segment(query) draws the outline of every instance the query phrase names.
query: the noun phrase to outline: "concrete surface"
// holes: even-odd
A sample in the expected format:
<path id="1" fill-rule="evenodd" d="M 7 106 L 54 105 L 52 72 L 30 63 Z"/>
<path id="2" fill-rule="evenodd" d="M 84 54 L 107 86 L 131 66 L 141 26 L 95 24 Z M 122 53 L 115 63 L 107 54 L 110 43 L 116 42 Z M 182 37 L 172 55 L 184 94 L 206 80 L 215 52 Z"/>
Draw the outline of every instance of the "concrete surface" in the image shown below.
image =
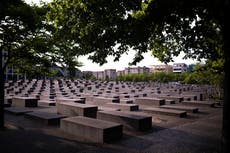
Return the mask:
<path id="1" fill-rule="evenodd" d="M 202 108 L 198 113 L 194 114 L 193 113 L 189 114 L 187 118 L 181 118 L 159 115 L 153 115 L 152 121 L 153 125 L 152 131 L 146 133 L 136 132 L 126 132 L 121 140 L 103 144 L 104 145 L 99 145 L 91 143 L 83 143 L 82 140 L 71 135 L 67 134 L 60 130 L 60 128 L 56 126 L 48 126 L 22 116 L 16 116 L 5 112 L 6 128 L 4 131 L 0 131 L 0 148 L 2 153 L 80 153 L 169 153 L 219 153 L 221 148 L 220 139 L 221 141 L 222 114 L 222 108 Z M 56 111 L 52 108 L 41 108 L 42 111 Z"/>

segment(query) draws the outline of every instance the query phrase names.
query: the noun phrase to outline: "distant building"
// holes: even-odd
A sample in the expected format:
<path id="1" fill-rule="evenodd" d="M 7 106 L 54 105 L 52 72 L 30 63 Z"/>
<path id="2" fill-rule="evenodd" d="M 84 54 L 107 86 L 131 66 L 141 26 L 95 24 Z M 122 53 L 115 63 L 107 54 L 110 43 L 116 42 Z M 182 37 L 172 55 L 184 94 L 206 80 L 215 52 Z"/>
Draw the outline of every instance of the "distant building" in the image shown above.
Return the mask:
<path id="1" fill-rule="evenodd" d="M 16 70 L 18 69 L 14 66 L 6 66 L 6 68 L 4 72 L 5 81 L 12 80 L 18 80 L 23 78 L 25 76 L 18 74 L 17 74 Z M 3 56 L 1 57 L 2 59 L 2 65 L 6 59 L 4 58 L 7 57 L 7 51 L 6 53 L 3 49 Z"/>
<path id="2" fill-rule="evenodd" d="M 16 73 L 16 67 L 12 66 L 7 66 L 5 70 L 5 74 L 4 72 L 5 76 L 5 80 L 7 81 L 8 80 L 17 80 L 21 79 L 22 76 Z"/>
<path id="3" fill-rule="evenodd" d="M 104 72 L 105 79 L 115 80 L 116 78 L 116 69 L 105 69 Z"/>
<path id="4" fill-rule="evenodd" d="M 125 70 L 121 70 L 117 71 L 117 76 L 121 76 L 125 75 Z"/>
<path id="5" fill-rule="evenodd" d="M 106 69 L 103 71 L 93 71 L 92 74 L 96 79 L 100 79 L 105 80 L 106 79 L 115 80 L 117 75 L 116 69 Z"/>
<path id="6" fill-rule="evenodd" d="M 173 71 L 174 73 L 178 73 L 187 72 L 187 65 L 184 63 L 174 63 L 173 66 Z"/>
<path id="7" fill-rule="evenodd" d="M 94 71 L 93 74 L 93 76 L 97 79 L 104 79 L 104 71 Z"/>
<path id="8" fill-rule="evenodd" d="M 149 73 L 150 72 L 150 68 L 143 66 L 145 67 L 141 67 L 139 66 L 137 67 L 131 67 L 125 68 L 125 72 L 126 76 L 128 74 L 134 74 Z"/>
<path id="9" fill-rule="evenodd" d="M 89 79 L 92 75 L 93 77 L 93 72 L 91 71 L 82 71 L 82 78 L 87 79 Z"/>
<path id="10" fill-rule="evenodd" d="M 151 71 L 152 73 L 161 72 L 170 73 L 168 72 L 173 72 L 173 67 L 170 65 L 154 65 L 150 66 L 152 67 Z"/>

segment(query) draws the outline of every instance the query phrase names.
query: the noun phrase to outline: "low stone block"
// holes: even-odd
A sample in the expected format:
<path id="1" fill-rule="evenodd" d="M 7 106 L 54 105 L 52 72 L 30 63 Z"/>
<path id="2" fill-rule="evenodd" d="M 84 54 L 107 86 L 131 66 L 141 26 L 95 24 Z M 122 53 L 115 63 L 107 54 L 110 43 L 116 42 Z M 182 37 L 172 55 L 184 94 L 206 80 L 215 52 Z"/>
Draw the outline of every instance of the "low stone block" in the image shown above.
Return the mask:
<path id="1" fill-rule="evenodd" d="M 182 111 L 176 110 L 166 109 L 154 107 L 150 107 L 146 108 L 142 108 L 143 111 L 146 112 L 152 113 L 165 115 L 176 116 L 181 117 L 185 117 L 187 116 L 187 112 L 186 111 Z"/>
<path id="2" fill-rule="evenodd" d="M 202 106 L 206 107 L 204 106 L 209 107 L 215 107 L 215 103 L 214 102 L 202 101 L 182 101 L 182 104 L 185 105 L 197 106 L 204 107 Z"/>
<path id="3" fill-rule="evenodd" d="M 4 108 L 5 112 L 6 112 L 16 115 L 23 115 L 30 112 L 34 112 L 33 111 L 26 108 L 20 107 L 7 107 L 9 108 Z"/>
<path id="4" fill-rule="evenodd" d="M 62 103 L 59 103 L 59 107 L 57 107 L 57 112 L 70 117 L 73 116 L 82 116 L 96 118 L 97 112 L 98 107 L 94 105 L 84 104 L 77 103 L 71 102 L 65 103 L 66 102 Z"/>
<path id="5" fill-rule="evenodd" d="M 181 102 L 185 99 L 183 97 L 179 96 L 171 96 L 173 95 L 165 96 L 160 96 L 159 94 L 159 98 L 167 99 L 172 100 L 173 100 L 177 103 Z"/>
<path id="6" fill-rule="evenodd" d="M 55 113 L 41 112 L 37 111 L 35 112 L 26 113 L 24 116 L 28 118 L 36 120 L 47 125 L 58 125 L 60 124 L 60 120 L 61 118 L 65 118 L 67 116 Z"/>
<path id="7" fill-rule="evenodd" d="M 137 98 L 135 101 L 136 104 L 143 105 L 153 105 L 157 106 L 164 105 L 165 104 L 165 100 L 163 99 L 158 98 L 146 97 L 140 97 L 142 98 Z"/>
<path id="8" fill-rule="evenodd" d="M 12 102 L 12 106 L 19 107 L 37 107 L 38 105 L 38 99 L 34 97 L 13 97 Z"/>
<path id="9" fill-rule="evenodd" d="M 95 119 L 79 116 L 77 117 L 73 117 L 62 119 L 61 122 L 60 128 L 64 131 L 71 134 L 76 136 L 84 140 L 91 142 L 98 143 L 102 143 L 111 141 L 116 140 L 122 138 L 123 133 L 122 132 L 122 125 L 117 123 Z"/>
<path id="10" fill-rule="evenodd" d="M 160 108 L 171 109 L 179 110 L 195 113 L 197 113 L 199 109 L 196 107 L 187 106 L 179 105 L 163 105 L 161 106 L 160 107 Z"/>
<path id="11" fill-rule="evenodd" d="M 133 102 L 133 100 L 131 99 L 120 99 L 120 103 L 127 104 L 132 104 Z"/>
<path id="12" fill-rule="evenodd" d="M 55 101 L 45 100 L 39 100 L 38 103 L 38 105 L 45 106 L 55 106 L 56 104 L 56 102 Z"/>
<path id="13" fill-rule="evenodd" d="M 99 111 L 97 114 L 97 118 L 103 120 L 115 122 L 122 124 L 125 128 L 131 130 L 129 129 L 140 131 L 146 131 L 151 129 L 152 127 L 152 116 L 146 115 L 141 114 L 143 115 L 138 114 L 138 115 L 131 113 L 127 112 L 115 111 Z"/>
<path id="14" fill-rule="evenodd" d="M 118 108 L 122 111 L 137 111 L 139 108 L 140 107 L 136 104 L 130 104 L 116 103 L 106 103 L 105 106 L 113 108 Z"/>

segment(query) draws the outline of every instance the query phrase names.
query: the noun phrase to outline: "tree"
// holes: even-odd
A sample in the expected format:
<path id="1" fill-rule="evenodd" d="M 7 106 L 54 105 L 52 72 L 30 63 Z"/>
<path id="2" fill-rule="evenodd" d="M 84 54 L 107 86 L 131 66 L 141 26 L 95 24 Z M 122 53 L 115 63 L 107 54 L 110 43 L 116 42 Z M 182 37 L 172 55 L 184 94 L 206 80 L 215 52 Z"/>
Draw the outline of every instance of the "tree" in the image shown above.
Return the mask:
<path id="1" fill-rule="evenodd" d="M 227 147 L 229 143 L 229 114 L 227 110 L 229 107 L 230 93 L 229 84 L 230 73 L 228 68 L 230 55 L 229 24 L 227 21 L 230 9 L 229 4 L 229 0 L 215 0 L 211 1 L 205 0 L 195 0 L 191 1 L 175 0 L 137 0 L 133 1 L 121 0 L 112 1 L 100 0 L 87 1 L 79 0 L 75 1 L 69 0 L 64 1 L 58 0 L 54 0 L 50 5 L 51 10 L 48 15 L 49 19 L 53 21 L 57 26 L 61 26 L 70 30 L 69 36 L 78 43 L 82 54 L 94 53 L 90 57 L 95 62 L 102 64 L 106 62 L 106 58 L 109 54 L 115 56 L 114 60 L 118 60 L 120 56 L 130 48 L 136 49 L 136 55 L 132 63 L 133 64 L 143 59 L 142 53 L 149 51 L 160 60 L 167 63 L 172 60 L 172 56 L 177 56 L 182 51 L 186 53 L 185 58 L 189 57 L 199 59 L 205 58 L 210 60 L 214 60 L 221 58 L 218 53 L 222 52 L 224 56 L 224 68 L 225 78 L 223 120 L 223 152 L 227 152 Z"/>
<path id="2" fill-rule="evenodd" d="M 30 74 L 40 74 L 45 72 L 49 72 L 49 69 L 53 60 L 52 55 L 51 34 L 47 31 L 49 25 L 44 22 L 46 11 L 44 8 L 39 8 L 35 6 L 30 6 L 20 0 L 4 0 L 0 2 L 0 128 L 4 128 L 4 74 L 5 68 L 9 65 L 16 65 L 18 69 L 22 72 L 30 72 Z M 39 67 L 39 69 L 36 68 Z"/>
<path id="3" fill-rule="evenodd" d="M 18 0 L 16 1 L 1 1 L 0 6 L 0 45 L 0 80 L 0 117 L 1 115 L 0 123 L 0 127 L 3 128 L 4 126 L 4 71 L 7 65 L 13 60 L 17 60 L 23 57 L 24 56 L 28 57 L 32 54 L 27 53 L 23 51 L 26 50 L 26 45 L 24 45 L 28 43 L 28 37 L 32 38 L 32 34 L 31 32 L 35 30 L 36 21 L 35 12 L 28 6 L 24 3 Z M 3 60 L 4 57 L 4 62 Z"/>
<path id="4" fill-rule="evenodd" d="M 81 67 L 83 65 L 82 63 L 78 61 L 78 51 L 77 53 L 78 48 L 79 47 L 75 46 L 75 42 L 73 41 L 68 40 L 60 36 L 61 35 L 57 33 L 59 32 L 55 32 L 53 38 L 54 51 L 56 60 L 58 65 L 61 65 L 62 68 L 66 68 L 68 71 L 68 77 L 70 78 L 74 78 L 76 75 L 77 67 Z"/>
<path id="5" fill-rule="evenodd" d="M 75 75 L 76 70 L 76 66 L 80 66 L 82 64 L 76 60 L 78 55 L 76 51 L 78 47 L 75 44 L 73 40 L 65 39 L 60 31 L 57 31 L 55 27 L 50 23 L 46 21 L 46 13 L 48 9 L 44 3 L 41 7 L 35 6 L 31 6 L 25 3 L 21 0 L 2 0 L 0 3 L 0 71 L 0 128 L 4 128 L 4 74 L 5 68 L 9 65 L 17 65 L 18 72 L 27 73 L 27 76 L 32 76 L 30 77 L 49 75 L 54 73 L 50 68 L 58 63 L 64 65 L 69 71 L 71 75 Z"/>

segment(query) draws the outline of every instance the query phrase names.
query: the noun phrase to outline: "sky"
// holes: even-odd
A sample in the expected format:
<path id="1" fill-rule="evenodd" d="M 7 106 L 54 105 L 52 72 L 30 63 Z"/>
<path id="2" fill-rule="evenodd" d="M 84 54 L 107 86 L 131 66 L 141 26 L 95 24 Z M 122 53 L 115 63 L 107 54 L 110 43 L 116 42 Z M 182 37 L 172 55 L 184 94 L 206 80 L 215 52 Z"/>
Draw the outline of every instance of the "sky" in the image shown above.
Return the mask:
<path id="1" fill-rule="evenodd" d="M 79 68 L 82 71 L 101 71 L 105 69 L 109 69 L 124 70 L 126 66 L 127 67 L 129 66 L 128 64 L 130 61 L 131 63 L 136 51 L 131 50 L 126 54 L 122 55 L 119 61 L 117 62 L 113 62 L 113 59 L 115 59 L 111 56 L 107 57 L 107 63 L 101 66 L 99 64 L 95 63 L 94 63 L 90 60 L 88 60 L 88 56 L 83 56 L 78 58 L 79 61 L 83 63 L 83 66 Z M 159 59 L 153 57 L 150 52 L 143 54 L 144 55 L 144 59 L 136 65 L 131 67 L 142 66 L 150 67 L 152 65 L 164 64 L 157 60 Z M 173 59 L 175 63 L 180 63 L 193 64 L 197 63 L 197 61 L 192 59 L 185 59 L 187 60 L 182 59 L 183 55 L 184 54 L 180 54 L 178 57 L 174 57 L 174 59 Z M 25 2 L 29 4 L 33 3 L 38 4 L 40 0 L 25 0 Z M 41 0 L 45 2 L 49 2 L 52 0 Z M 167 64 L 173 64 L 171 63 L 173 62 L 169 63 Z"/>
<path id="2" fill-rule="evenodd" d="M 118 62 L 113 62 L 113 57 L 111 56 L 107 57 L 108 63 L 105 64 L 101 66 L 99 66 L 99 64 L 94 63 L 86 58 L 89 58 L 86 56 L 80 57 L 79 60 L 80 61 L 84 64 L 84 66 L 79 68 L 80 70 L 84 71 L 88 70 L 99 71 L 106 69 L 109 69 L 124 70 L 126 66 L 127 67 L 129 66 L 128 64 L 130 61 L 131 63 L 136 51 L 131 50 L 127 53 L 129 54 L 123 54 Z M 130 67 L 143 66 L 151 67 L 151 65 L 154 65 L 163 64 L 165 63 L 161 63 L 158 59 L 153 57 L 151 54 L 151 52 L 148 52 L 144 54 L 144 59 L 136 65 L 134 65 Z M 181 54 L 177 57 L 175 57 L 173 58 L 174 62 L 167 63 L 171 65 L 174 63 L 179 63 L 194 64 L 198 62 L 196 60 L 188 59 L 185 60 L 183 58 L 182 60 L 183 54 Z"/>

